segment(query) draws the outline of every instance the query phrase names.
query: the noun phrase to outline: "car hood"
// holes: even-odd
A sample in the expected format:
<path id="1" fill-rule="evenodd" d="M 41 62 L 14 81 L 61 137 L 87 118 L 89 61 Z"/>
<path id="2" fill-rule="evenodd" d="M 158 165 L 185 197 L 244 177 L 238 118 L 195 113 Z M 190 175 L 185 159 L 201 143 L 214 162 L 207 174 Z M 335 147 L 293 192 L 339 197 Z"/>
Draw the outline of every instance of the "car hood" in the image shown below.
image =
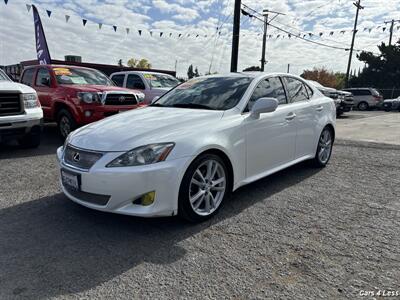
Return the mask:
<path id="1" fill-rule="evenodd" d="M 65 88 L 66 88 L 80 92 L 110 92 L 108 91 L 117 92 L 124 92 L 133 93 L 138 92 L 137 90 L 127 89 L 114 86 L 91 85 L 61 85 Z"/>
<path id="2" fill-rule="evenodd" d="M 26 85 L 23 84 L 10 81 L 0 81 L 0 92 L 5 92 L 5 91 L 9 92 L 28 93 L 36 93 L 36 91 L 30 87 Z"/>
<path id="3" fill-rule="evenodd" d="M 85 149 L 108 152 L 128 151 L 139 146 L 153 143 L 170 142 L 175 142 L 178 136 L 182 137 L 186 134 L 198 134 L 200 130 L 206 131 L 212 127 L 211 122 L 215 122 L 221 119 L 223 115 L 222 111 L 201 110 L 177 108 L 149 107 L 144 107 L 116 115 L 86 126 L 79 129 L 72 133 L 69 142 L 73 146 Z"/>
<path id="4" fill-rule="evenodd" d="M 384 100 L 384 103 L 388 103 L 400 101 L 400 99 L 396 98 L 394 99 L 388 99 Z"/>

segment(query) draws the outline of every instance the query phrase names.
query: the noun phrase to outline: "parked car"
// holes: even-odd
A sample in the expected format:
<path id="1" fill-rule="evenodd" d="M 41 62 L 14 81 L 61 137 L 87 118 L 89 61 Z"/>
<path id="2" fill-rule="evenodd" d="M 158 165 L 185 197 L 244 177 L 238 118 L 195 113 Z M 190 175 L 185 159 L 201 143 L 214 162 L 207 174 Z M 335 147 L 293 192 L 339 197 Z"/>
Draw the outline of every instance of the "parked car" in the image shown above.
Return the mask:
<path id="1" fill-rule="evenodd" d="M 78 127 L 130 109 L 134 109 L 138 107 L 140 102 L 144 100 L 144 94 L 140 92 L 116 87 L 108 77 L 102 73 L 94 69 L 72 66 L 50 65 L 38 65 L 25 68 L 20 79 L 22 83 L 30 86 L 36 90 L 44 113 L 44 119 L 47 121 L 56 121 L 58 125 L 59 131 L 62 137 L 66 138 L 70 132 Z"/>
<path id="2" fill-rule="evenodd" d="M 359 110 L 364 111 L 373 108 L 377 108 L 381 106 L 383 102 L 383 98 L 379 91 L 373 88 L 349 88 L 347 89 L 342 90 L 345 91 L 350 92 L 353 94 L 354 98 L 354 106 L 358 108 Z"/>
<path id="3" fill-rule="evenodd" d="M 172 76 L 167 74 L 153 72 L 135 71 L 126 71 L 124 72 L 119 72 L 111 74 L 110 78 L 112 79 L 117 86 L 128 88 L 142 91 L 145 95 L 145 103 L 150 104 L 155 97 L 159 97 L 161 96 L 179 84 L 181 84 L 179 80 Z"/>
<path id="4" fill-rule="evenodd" d="M 309 83 L 312 84 L 321 92 L 326 96 L 334 100 L 337 112 L 337 116 L 341 116 L 344 112 L 348 112 L 352 110 L 354 103 L 354 99 L 352 94 L 348 92 L 340 91 L 333 88 L 327 87 L 324 86 L 317 82 L 312 80 L 308 80 Z"/>
<path id="5" fill-rule="evenodd" d="M 388 99 L 384 100 L 383 105 L 382 105 L 384 110 L 387 111 L 398 110 L 400 113 L 400 97 L 393 99 Z"/>
<path id="6" fill-rule="evenodd" d="M 37 93 L 30 87 L 22 84 L 13 82 L 1 69 L 0 72 L 0 142 L 13 140 L 17 140 L 21 146 L 31 148 L 37 147 L 40 145 L 42 121 L 43 119 L 43 112 L 39 103 Z"/>
<path id="7" fill-rule="evenodd" d="M 215 214 L 229 194 L 240 187 L 302 161 L 312 160 L 317 167 L 325 167 L 330 159 L 335 135 L 336 110 L 333 101 L 323 95 L 315 88 L 299 77 L 283 74 L 249 73 L 245 72 L 195 78 L 178 86 L 149 106 L 114 116 L 79 129 L 69 135 L 64 145 L 57 150 L 63 191 L 71 200 L 90 208 L 108 212 L 147 217 L 179 215 L 191 221 L 201 221 Z"/>

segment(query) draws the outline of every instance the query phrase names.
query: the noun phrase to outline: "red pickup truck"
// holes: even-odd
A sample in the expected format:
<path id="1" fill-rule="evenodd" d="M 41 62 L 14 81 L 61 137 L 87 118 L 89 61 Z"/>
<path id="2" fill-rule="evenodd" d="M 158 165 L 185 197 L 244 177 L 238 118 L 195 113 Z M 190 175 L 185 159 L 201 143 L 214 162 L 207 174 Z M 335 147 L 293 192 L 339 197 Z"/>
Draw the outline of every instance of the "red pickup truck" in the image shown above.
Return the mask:
<path id="1" fill-rule="evenodd" d="M 93 69 L 74 66 L 50 65 L 38 65 L 25 68 L 21 77 L 21 83 L 28 85 L 35 89 L 37 93 L 42 106 L 45 120 L 57 122 L 60 134 L 63 138 L 67 137 L 69 133 L 78 127 L 130 109 L 134 109 L 139 107 L 144 99 L 144 94 L 139 91 L 130 90 L 118 87 L 105 75 L 98 71 Z"/>

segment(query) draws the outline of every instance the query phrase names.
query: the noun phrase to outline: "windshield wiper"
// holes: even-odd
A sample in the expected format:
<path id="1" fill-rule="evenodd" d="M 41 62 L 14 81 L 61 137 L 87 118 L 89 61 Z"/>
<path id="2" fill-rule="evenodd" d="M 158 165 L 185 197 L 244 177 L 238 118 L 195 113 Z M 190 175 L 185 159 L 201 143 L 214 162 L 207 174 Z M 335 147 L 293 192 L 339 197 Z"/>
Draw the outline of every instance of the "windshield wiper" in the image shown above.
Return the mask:
<path id="1" fill-rule="evenodd" d="M 182 104 L 177 104 L 171 105 L 172 107 L 181 108 L 185 108 L 200 109 L 215 110 L 214 108 L 204 105 L 200 104 L 190 103 L 180 103 Z"/>

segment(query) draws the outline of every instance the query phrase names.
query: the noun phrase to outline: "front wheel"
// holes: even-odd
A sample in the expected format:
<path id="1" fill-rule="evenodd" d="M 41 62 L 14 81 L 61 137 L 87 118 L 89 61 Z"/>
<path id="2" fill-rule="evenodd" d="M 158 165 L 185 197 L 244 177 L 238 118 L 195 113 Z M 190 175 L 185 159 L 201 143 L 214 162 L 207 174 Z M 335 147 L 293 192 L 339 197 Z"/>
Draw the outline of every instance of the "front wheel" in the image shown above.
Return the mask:
<path id="1" fill-rule="evenodd" d="M 367 102 L 362 102 L 358 104 L 358 108 L 360 111 L 364 111 L 368 110 L 369 106 Z"/>
<path id="2" fill-rule="evenodd" d="M 58 115 L 57 120 L 59 132 L 62 139 L 66 139 L 69 134 L 77 127 L 76 123 L 73 117 L 70 112 L 64 109 L 58 113 Z"/>
<path id="3" fill-rule="evenodd" d="M 325 127 L 320 136 L 316 153 L 315 157 L 313 160 L 314 165 L 321 168 L 326 166 L 331 158 L 333 143 L 334 142 L 332 130 L 328 127 Z"/>
<path id="4" fill-rule="evenodd" d="M 179 215 L 185 219 L 192 222 L 201 222 L 211 217 L 217 213 L 227 195 L 229 194 L 230 180 L 225 163 L 219 156 L 212 154 L 204 154 L 197 158 L 189 167 L 185 173 L 181 184 L 178 203 L 179 211 Z"/>

